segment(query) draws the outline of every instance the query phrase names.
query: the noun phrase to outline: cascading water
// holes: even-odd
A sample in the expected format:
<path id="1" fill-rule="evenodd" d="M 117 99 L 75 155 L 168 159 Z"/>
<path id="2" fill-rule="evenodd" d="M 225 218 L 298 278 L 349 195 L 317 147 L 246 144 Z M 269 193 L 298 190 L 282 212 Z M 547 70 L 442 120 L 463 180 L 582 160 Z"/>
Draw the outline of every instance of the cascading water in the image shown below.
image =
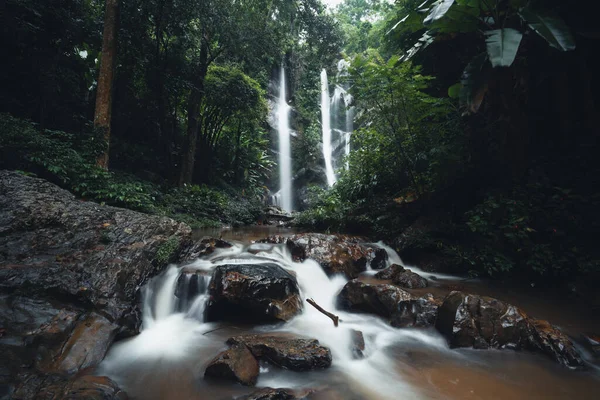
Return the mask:
<path id="1" fill-rule="evenodd" d="M 293 211 L 292 192 L 291 152 L 289 119 L 290 107 L 287 102 L 285 71 L 283 67 L 281 69 L 279 87 L 279 95 L 277 107 L 277 125 L 279 144 L 279 171 L 280 189 L 275 198 L 277 201 L 276 205 L 289 212 Z"/>
<path id="2" fill-rule="evenodd" d="M 341 160 L 346 156 L 346 163 L 342 166 L 347 169 L 349 168 L 347 157 L 350 153 L 350 140 L 353 129 L 354 111 L 352 104 L 352 97 L 348 92 L 347 84 L 336 84 L 333 94 L 329 100 L 329 92 L 327 74 L 324 69 L 321 74 L 321 103 L 323 135 L 323 152 L 326 168 L 327 182 L 330 187 L 337 181 L 335 171 L 342 168 Z M 349 73 L 347 70 L 348 65 L 345 60 L 340 60 L 338 64 L 338 71 L 336 77 L 338 81 Z"/>
<path id="3" fill-rule="evenodd" d="M 501 388 L 502 393 L 493 398 L 533 398 L 531 387 L 516 392 L 511 388 L 526 385 L 528 381 L 519 381 L 521 375 L 537 374 L 542 381 L 552 381 L 557 376 L 540 369 L 539 364 L 517 362 L 523 355 L 507 352 L 481 352 L 469 350 L 450 350 L 444 339 L 434 330 L 410 329 L 395 329 L 378 316 L 345 312 L 337 308 L 335 298 L 348 279 L 342 276 L 328 277 L 318 263 L 309 259 L 301 263 L 293 261 L 287 245 L 258 243 L 247 245 L 238 244 L 229 249 L 218 249 L 209 256 L 182 267 L 171 266 L 160 276 L 152 280 L 143 290 L 143 330 L 138 336 L 114 345 L 97 372 L 111 377 L 133 398 L 152 400 L 176 399 L 187 400 L 230 399 L 249 393 L 252 389 L 239 385 L 206 381 L 202 376 L 208 362 L 226 347 L 224 343 L 228 337 L 251 332 L 279 332 L 317 339 L 331 350 L 333 362 L 329 369 L 311 372 L 291 372 L 262 362 L 257 387 L 318 388 L 331 388 L 340 396 L 334 398 L 376 400 L 405 398 L 416 399 L 443 399 L 486 398 L 485 387 Z M 297 279 L 302 299 L 312 298 L 321 306 L 339 316 L 341 321 L 338 327 L 314 308 L 306 305 L 302 313 L 286 323 L 254 327 L 204 322 L 204 309 L 209 299 L 208 292 L 212 271 L 221 264 L 260 264 L 275 263 L 292 273 Z M 351 345 L 354 331 L 362 331 L 365 341 L 364 358 L 356 358 Z M 402 261 L 394 251 L 382 243 L 370 244 L 388 251 L 388 265 L 395 263 L 402 265 Z M 504 366 L 491 371 L 490 358 L 502 361 Z M 436 273 L 437 280 L 445 278 Z M 424 272 L 412 269 L 427 277 Z"/>
<path id="4" fill-rule="evenodd" d="M 325 163 L 327 183 L 330 187 L 334 185 L 336 181 L 332 160 L 333 153 L 332 150 L 331 125 L 330 100 L 329 97 L 329 89 L 327 73 L 324 68 L 321 72 L 321 105 L 322 127 L 322 138 L 323 154 Z"/>

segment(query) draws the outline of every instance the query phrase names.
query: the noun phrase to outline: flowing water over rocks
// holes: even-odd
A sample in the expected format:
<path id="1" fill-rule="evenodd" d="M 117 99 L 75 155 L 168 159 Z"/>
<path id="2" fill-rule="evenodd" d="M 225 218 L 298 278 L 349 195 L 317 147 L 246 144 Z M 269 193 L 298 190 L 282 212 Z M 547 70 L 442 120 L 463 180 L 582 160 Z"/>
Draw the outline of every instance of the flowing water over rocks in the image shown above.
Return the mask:
<path id="1" fill-rule="evenodd" d="M 597 352 L 597 319 L 577 320 L 576 307 L 558 296 L 552 304 L 534 298 L 487 297 L 492 291 L 479 283 L 405 266 L 392 248 L 357 237 L 304 233 L 273 236 L 252 244 L 247 238 L 259 239 L 259 231 L 235 237 L 238 241 L 204 238 L 192 242 L 190 229 L 171 220 L 76 200 L 70 194 L 42 180 L 0 171 L 0 367 L 0 399 L 175 399 L 192 400 L 245 398 L 252 399 L 302 398 L 319 399 L 466 399 L 596 398 L 600 387 Z M 306 302 L 307 298 L 339 317 L 339 325 Z M 533 316 L 547 318 L 567 328 L 563 331 Z M 264 229 L 262 237 L 286 231 Z"/>
<path id="2" fill-rule="evenodd" d="M 452 277 L 442 276 L 426 281 L 429 287 L 416 289 L 405 288 L 372 278 L 376 271 L 369 268 L 369 254 L 385 246 L 381 244 L 366 244 L 363 239 L 315 234 L 297 234 L 284 237 L 272 237 L 259 243 L 236 243 L 229 247 L 224 246 L 184 266 L 172 266 L 144 289 L 144 329 L 139 336 L 115 344 L 98 371 L 118 382 L 133 398 L 156 399 L 388 399 L 407 398 L 416 399 L 573 398 L 594 398 L 593 391 L 600 388 L 600 382 L 592 367 L 585 371 L 572 371 L 553 362 L 544 347 L 523 346 L 524 351 L 479 351 L 471 349 L 452 349 L 452 335 L 446 339 L 445 327 L 440 326 L 441 334 L 434 329 L 445 294 L 426 295 L 418 291 L 434 289 Z M 364 271 L 351 281 L 342 268 L 333 274 L 329 269 L 331 260 L 320 253 L 320 263 L 308 257 L 306 251 L 315 243 L 323 244 L 328 239 L 334 246 L 362 246 L 365 258 Z M 292 296 L 290 302 L 309 298 L 325 309 L 339 316 L 341 321 L 336 328 L 330 319 L 306 303 L 295 315 L 278 322 L 270 317 L 282 296 Z M 209 317 L 211 304 L 225 293 L 231 307 Z M 545 327 L 556 336 L 546 339 L 561 348 L 572 342 L 549 324 Z M 397 254 L 385 247 L 389 253 L 385 264 L 399 271 L 403 267 Z M 491 326 L 503 326 L 506 312 L 488 316 Z M 179 308 L 176 291 L 189 295 L 187 310 Z M 203 285 L 192 284 L 189 275 L 205 277 L 210 281 Z M 537 321 L 528 317 L 529 333 L 534 334 Z M 230 271 L 235 278 L 231 286 L 224 277 L 223 271 Z M 193 290 L 183 291 L 182 285 L 194 286 Z M 513 306 L 501 302 L 503 311 Z M 269 301 L 272 293 L 279 294 Z"/>

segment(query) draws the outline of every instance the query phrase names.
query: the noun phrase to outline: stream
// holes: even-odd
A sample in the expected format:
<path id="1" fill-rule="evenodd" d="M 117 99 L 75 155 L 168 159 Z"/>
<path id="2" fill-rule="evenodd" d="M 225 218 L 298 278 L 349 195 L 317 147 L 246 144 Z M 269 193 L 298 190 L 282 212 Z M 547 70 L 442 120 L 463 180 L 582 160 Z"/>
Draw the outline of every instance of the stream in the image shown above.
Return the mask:
<path id="1" fill-rule="evenodd" d="M 229 337 L 246 333 L 290 334 L 316 339 L 331 350 L 333 362 L 329 369 L 307 372 L 290 372 L 262 362 L 257 387 L 318 389 L 315 399 L 597 399 L 600 392 L 600 370 L 592 364 L 586 371 L 570 370 L 539 354 L 504 350 L 449 349 L 445 339 L 433 329 L 394 328 L 378 316 L 346 312 L 336 308 L 335 297 L 348 280 L 341 276 L 328 277 L 317 262 L 309 259 L 301 263 L 293 261 L 285 245 L 255 244 L 250 241 L 273 234 L 291 233 L 283 229 L 260 229 L 252 230 L 231 230 L 223 232 L 200 232 L 235 242 L 232 248 L 219 250 L 184 267 L 208 272 L 200 278 L 198 295 L 192 299 L 177 297 L 174 290 L 182 267 L 173 265 L 143 288 L 143 327 L 138 336 L 115 343 L 96 372 L 113 378 L 132 398 L 153 400 L 166 399 L 198 400 L 203 399 L 231 399 L 257 390 L 237 384 L 206 380 L 203 376 L 207 364 L 221 351 L 227 348 L 225 342 Z M 334 327 L 331 320 L 306 303 L 302 313 L 286 323 L 256 326 L 236 323 L 205 323 L 203 317 L 211 271 L 218 265 L 263 263 L 267 261 L 276 263 L 296 276 L 302 299 L 312 298 L 325 309 L 339 316 L 341 320 L 339 327 Z M 426 272 L 407 266 L 429 280 L 430 288 L 409 291 L 415 294 L 432 293 L 443 295 L 458 285 L 466 291 L 500 297 L 541 318 L 547 318 L 570 334 L 599 330 L 599 321 L 577 313 L 554 297 L 516 295 L 517 291 L 494 288 L 490 294 L 484 282 L 463 280 L 459 277 Z M 361 331 L 365 339 L 364 359 L 354 359 L 351 349 L 351 330 Z M 402 263 L 393 250 L 379 243 L 389 254 L 389 263 Z M 371 281 L 374 271 L 365 271 L 359 279 Z"/>

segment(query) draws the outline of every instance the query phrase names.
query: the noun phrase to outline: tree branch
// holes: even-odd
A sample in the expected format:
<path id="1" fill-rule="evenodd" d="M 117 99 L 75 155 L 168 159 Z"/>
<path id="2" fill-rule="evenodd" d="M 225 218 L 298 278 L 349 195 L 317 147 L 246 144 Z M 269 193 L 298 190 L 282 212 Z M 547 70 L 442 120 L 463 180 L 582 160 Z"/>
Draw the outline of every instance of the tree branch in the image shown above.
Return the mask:
<path id="1" fill-rule="evenodd" d="M 335 327 L 338 327 L 338 324 L 340 320 L 339 317 L 325 310 L 321 307 L 312 299 L 307 299 L 305 300 L 319 311 L 328 317 L 333 321 Z"/>

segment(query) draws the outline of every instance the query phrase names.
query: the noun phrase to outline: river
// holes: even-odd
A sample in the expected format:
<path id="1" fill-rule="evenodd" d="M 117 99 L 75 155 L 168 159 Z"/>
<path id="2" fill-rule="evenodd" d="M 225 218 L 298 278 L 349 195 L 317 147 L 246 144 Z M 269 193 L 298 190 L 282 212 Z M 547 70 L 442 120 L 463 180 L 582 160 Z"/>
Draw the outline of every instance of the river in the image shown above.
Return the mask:
<path id="1" fill-rule="evenodd" d="M 208 271 L 221 264 L 275 262 L 295 275 L 299 284 L 302 298 L 312 298 L 325 309 L 334 311 L 343 320 L 338 327 L 312 307 L 306 306 L 302 314 L 286 323 L 256 326 L 234 323 L 204 323 L 202 315 L 207 293 L 201 289 L 199 297 L 182 305 L 175 296 L 175 286 L 181 267 L 172 265 L 143 289 L 143 330 L 138 336 L 115 344 L 99 368 L 99 372 L 112 378 L 134 399 L 160 400 L 167 399 L 195 400 L 206 399 L 231 399 L 257 389 L 203 379 L 203 374 L 208 362 L 226 347 L 225 340 L 234 335 L 253 332 L 268 332 L 281 335 L 291 334 L 314 338 L 332 350 L 333 364 L 329 369 L 309 372 L 292 372 L 262 363 L 257 387 L 275 387 L 320 389 L 312 399 L 557 399 L 597 399 L 600 392 L 600 371 L 592 363 L 586 371 L 570 370 L 539 354 L 501 350 L 450 349 L 442 336 L 433 329 L 394 328 L 375 315 L 349 313 L 335 308 L 335 297 L 348 280 L 340 276 L 329 278 L 315 261 L 294 262 L 284 245 L 257 245 L 250 242 L 274 234 L 288 234 L 292 231 L 277 228 L 255 228 L 220 231 L 200 231 L 197 236 L 208 234 L 235 242 L 234 248 L 220 250 L 185 267 Z M 525 292 L 519 289 L 412 269 L 430 280 L 428 289 L 411 290 L 414 294 L 431 293 L 442 295 L 454 289 L 493 296 L 521 307 L 535 317 L 548 319 L 575 337 L 583 332 L 600 332 L 600 323 L 591 311 L 584 312 L 552 293 L 533 291 Z M 366 344 L 363 359 L 352 358 L 350 341 L 352 329 L 363 332 Z M 391 262 L 402 262 L 392 249 L 387 248 Z M 359 278 L 371 282 L 373 272 L 368 270 Z"/>

